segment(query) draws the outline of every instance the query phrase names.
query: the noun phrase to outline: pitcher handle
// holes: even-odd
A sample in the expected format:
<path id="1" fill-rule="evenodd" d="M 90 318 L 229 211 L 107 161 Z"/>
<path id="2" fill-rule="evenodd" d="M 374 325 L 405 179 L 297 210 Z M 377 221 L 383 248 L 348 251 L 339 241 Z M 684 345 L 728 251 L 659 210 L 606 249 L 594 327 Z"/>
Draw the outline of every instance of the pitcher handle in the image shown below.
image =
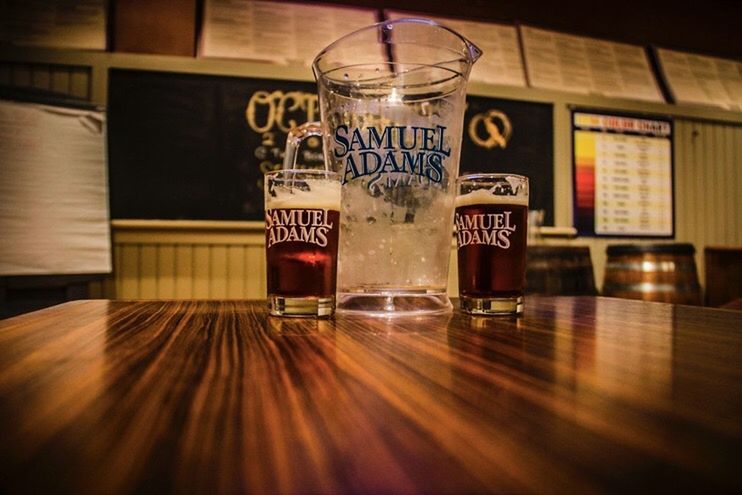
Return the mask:
<path id="1" fill-rule="evenodd" d="M 316 136 L 321 138 L 323 134 L 320 121 L 308 122 L 291 129 L 287 136 L 285 152 L 284 156 L 283 169 L 292 169 L 296 167 L 297 154 L 302 141 L 311 136 Z M 325 170 L 329 170 L 328 163 L 324 160 Z"/>

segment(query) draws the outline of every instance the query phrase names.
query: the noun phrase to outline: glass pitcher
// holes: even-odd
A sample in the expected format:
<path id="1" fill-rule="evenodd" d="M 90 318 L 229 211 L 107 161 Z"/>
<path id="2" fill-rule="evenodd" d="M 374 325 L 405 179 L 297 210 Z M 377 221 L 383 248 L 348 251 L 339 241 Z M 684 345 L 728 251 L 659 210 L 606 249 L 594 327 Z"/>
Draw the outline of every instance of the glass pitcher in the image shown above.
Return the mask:
<path id="1" fill-rule="evenodd" d="M 288 135 L 284 168 L 294 168 L 299 143 L 308 136 L 322 136 L 326 168 L 340 173 L 343 183 L 339 256 L 337 307 L 340 312 L 376 315 L 434 314 L 451 311 L 451 304 L 446 292 L 452 235 L 455 183 L 458 174 L 467 81 L 472 65 L 482 53 L 477 47 L 457 33 L 430 20 L 404 19 L 379 23 L 359 30 L 336 41 L 319 53 L 312 66 L 318 83 L 321 121 L 302 124 Z"/>

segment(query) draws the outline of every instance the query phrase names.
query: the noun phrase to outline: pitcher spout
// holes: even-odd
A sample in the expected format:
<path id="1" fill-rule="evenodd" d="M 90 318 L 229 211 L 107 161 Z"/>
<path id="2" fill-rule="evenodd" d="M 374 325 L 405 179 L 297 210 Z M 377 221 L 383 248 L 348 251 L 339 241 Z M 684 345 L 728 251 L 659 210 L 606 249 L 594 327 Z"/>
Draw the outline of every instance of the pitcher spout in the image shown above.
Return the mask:
<path id="1" fill-rule="evenodd" d="M 481 49 L 469 40 L 462 37 L 462 38 L 466 45 L 469 56 L 469 61 L 472 65 L 481 57 L 483 53 Z"/>
<path id="2" fill-rule="evenodd" d="M 482 50 L 471 41 L 453 29 L 429 19 L 413 18 L 405 18 L 381 23 L 382 36 L 383 42 L 390 44 L 422 44 L 435 49 L 448 50 L 459 53 L 469 68 L 482 56 Z M 408 33 L 403 33 L 395 38 L 395 34 L 399 33 L 401 29 L 406 29 Z M 436 65 L 450 63 L 450 60 L 441 60 Z"/>

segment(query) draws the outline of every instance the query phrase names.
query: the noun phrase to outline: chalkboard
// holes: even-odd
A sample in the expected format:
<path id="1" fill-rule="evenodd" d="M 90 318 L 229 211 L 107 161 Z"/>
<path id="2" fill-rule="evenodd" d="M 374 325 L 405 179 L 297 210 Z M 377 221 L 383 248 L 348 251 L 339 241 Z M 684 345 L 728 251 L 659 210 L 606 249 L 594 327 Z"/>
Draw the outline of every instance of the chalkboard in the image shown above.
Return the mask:
<path id="1" fill-rule="evenodd" d="M 476 97 L 468 96 L 467 101 L 460 167 L 460 174 L 475 172 L 505 172 L 529 176 L 530 193 L 529 202 L 531 210 L 544 210 L 544 225 L 553 225 L 554 219 L 553 207 L 554 197 L 553 109 L 552 105 L 503 99 Z"/>
<path id="2" fill-rule="evenodd" d="M 315 83 L 303 82 L 112 69 L 109 79 L 108 136 L 112 219 L 167 219 L 260 220 L 263 215 L 262 175 L 265 171 L 281 167 L 286 133 L 292 125 L 319 118 Z M 520 173 L 531 177 L 531 208 L 546 210 L 546 224 L 551 223 L 553 216 L 553 137 L 551 105 L 496 99 L 469 97 L 466 115 L 461 165 L 461 172 L 496 171 Z M 321 140 L 310 138 L 300 152 L 299 161 L 306 166 L 322 167 Z"/>
<path id="3" fill-rule="evenodd" d="M 279 168 L 282 161 L 286 132 L 291 125 L 319 118 L 315 83 L 123 70 L 111 70 L 108 99 L 110 188 L 112 218 L 169 219 L 261 220 L 263 216 L 262 176 L 266 170 Z M 300 157 L 305 166 L 322 166 L 321 141 L 310 141 Z"/>

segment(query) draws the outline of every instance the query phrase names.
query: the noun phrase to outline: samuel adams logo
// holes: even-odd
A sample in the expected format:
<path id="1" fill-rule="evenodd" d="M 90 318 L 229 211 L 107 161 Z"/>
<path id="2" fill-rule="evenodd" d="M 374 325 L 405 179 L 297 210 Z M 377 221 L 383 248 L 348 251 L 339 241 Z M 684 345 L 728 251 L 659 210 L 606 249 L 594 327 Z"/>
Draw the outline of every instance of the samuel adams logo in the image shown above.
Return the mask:
<path id="1" fill-rule="evenodd" d="M 516 231 L 516 226 L 511 221 L 512 211 L 505 211 L 501 213 L 468 214 L 455 212 L 455 222 L 458 244 L 458 249 L 468 245 L 478 245 L 483 244 L 498 247 L 504 249 L 509 249 L 511 244 L 510 235 Z"/>
<path id="2" fill-rule="evenodd" d="M 445 161 L 451 154 L 451 149 L 445 147 L 445 135 L 446 127 L 386 126 L 380 131 L 377 127 L 352 128 L 344 124 L 336 128 L 333 136 L 334 144 L 332 151 L 333 157 L 341 162 L 340 170 L 344 184 L 360 177 L 370 177 L 368 187 L 372 187 L 384 178 L 386 187 L 390 187 L 417 179 L 426 179 L 433 183 L 442 183 L 445 172 Z"/>
<path id="3" fill-rule="evenodd" d="M 275 244 L 285 242 L 301 242 L 315 244 L 321 247 L 327 246 L 329 232 L 334 228 L 334 223 L 330 218 L 328 210 L 322 209 L 274 209 L 266 211 L 267 248 L 269 248 Z"/>

